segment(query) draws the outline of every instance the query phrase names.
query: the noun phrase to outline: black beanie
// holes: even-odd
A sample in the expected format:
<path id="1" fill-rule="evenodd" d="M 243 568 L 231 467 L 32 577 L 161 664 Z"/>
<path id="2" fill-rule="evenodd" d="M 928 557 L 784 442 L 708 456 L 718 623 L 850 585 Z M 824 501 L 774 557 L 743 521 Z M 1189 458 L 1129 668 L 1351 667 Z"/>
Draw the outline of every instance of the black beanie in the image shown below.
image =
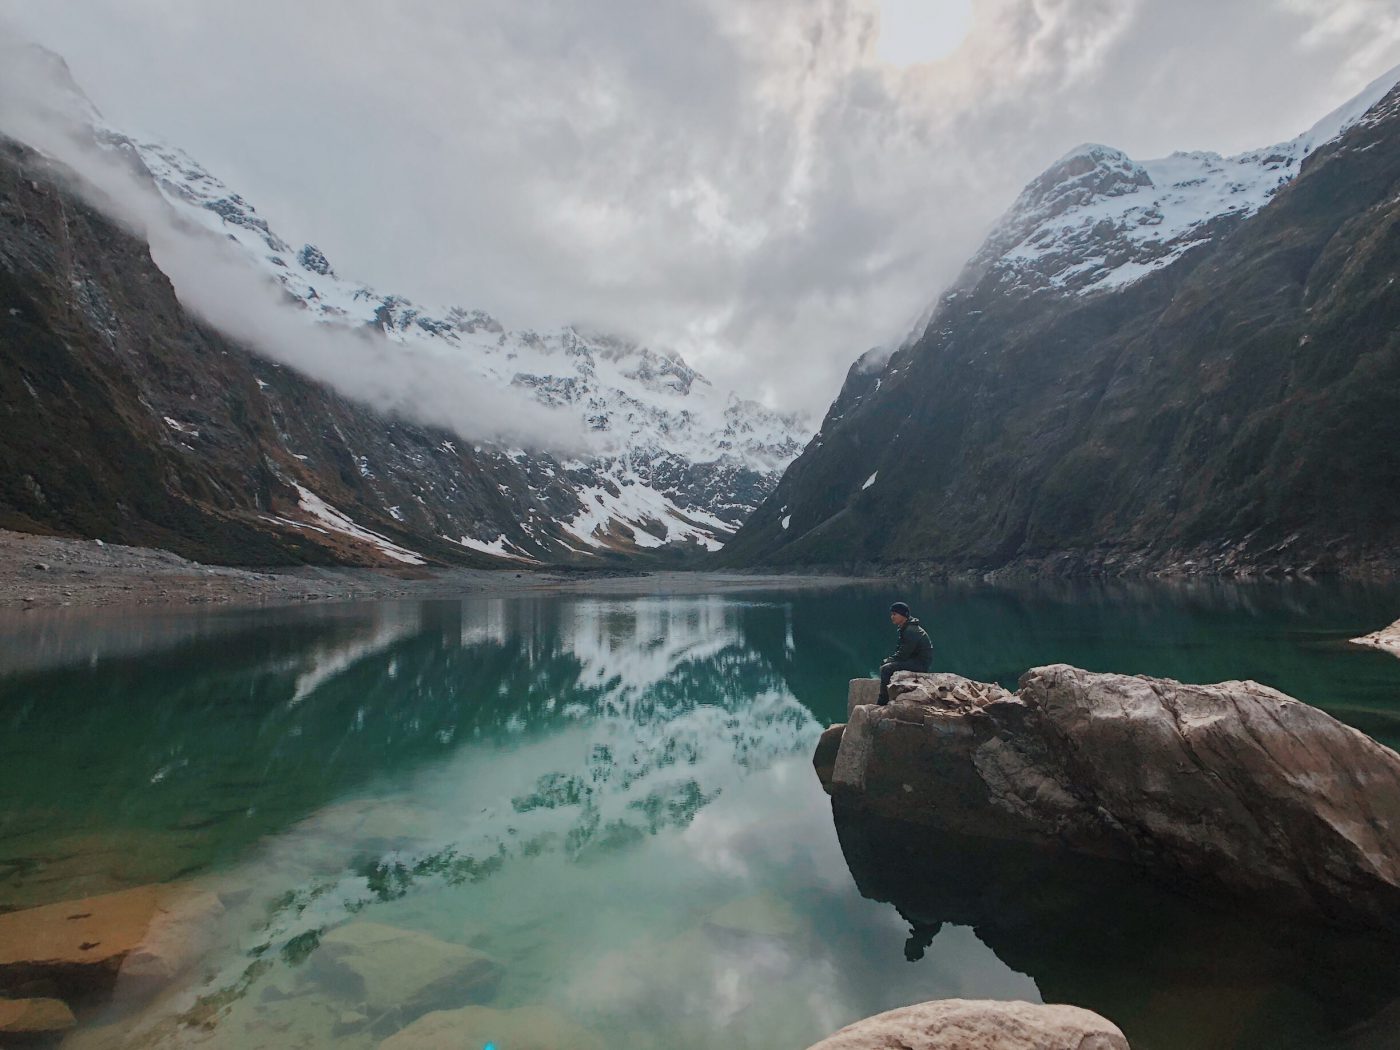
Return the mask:
<path id="1" fill-rule="evenodd" d="M 890 608 L 890 612 L 899 614 L 907 618 L 911 616 L 910 608 L 905 602 L 894 602 Z"/>

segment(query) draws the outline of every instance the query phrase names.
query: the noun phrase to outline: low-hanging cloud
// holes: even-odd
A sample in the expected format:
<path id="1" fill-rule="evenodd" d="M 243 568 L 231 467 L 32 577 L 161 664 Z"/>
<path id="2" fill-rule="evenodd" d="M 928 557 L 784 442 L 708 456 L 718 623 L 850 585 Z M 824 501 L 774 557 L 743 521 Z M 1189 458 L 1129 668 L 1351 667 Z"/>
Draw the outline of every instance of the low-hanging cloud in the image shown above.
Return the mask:
<path id="1" fill-rule="evenodd" d="M 571 453 L 591 450 L 592 443 L 579 418 L 540 404 L 523 391 L 503 390 L 475 375 L 463 357 L 470 351 L 419 343 L 398 344 L 374 329 L 314 323 L 273 280 L 258 272 L 238 248 L 179 217 L 129 158 L 100 146 L 91 133 L 87 100 L 72 91 L 52 56 L 11 39 L 0 39 L 0 132 L 36 149 L 69 170 L 73 190 L 149 244 L 153 260 L 169 278 L 181 302 L 215 328 L 271 360 L 287 366 L 387 415 L 449 430 L 470 441 L 487 441 Z"/>
<path id="2" fill-rule="evenodd" d="M 518 328 L 579 323 L 679 349 L 717 383 L 784 407 L 822 409 L 852 360 L 868 346 L 897 337 L 950 280 L 1021 186 L 1069 148 L 1099 140 L 1146 158 L 1179 149 L 1244 150 L 1292 137 L 1400 59 L 1400 25 L 1390 0 L 1175 0 L 979 0 L 970 36 L 946 60 L 896 69 L 878 61 L 879 0 L 530 0 L 402 0 L 248 0 L 191 4 L 178 0 L 0 0 L 28 31 L 68 57 L 77 75 L 115 123 L 180 144 L 253 202 L 287 240 L 319 243 L 346 275 L 427 302 L 485 308 Z"/>

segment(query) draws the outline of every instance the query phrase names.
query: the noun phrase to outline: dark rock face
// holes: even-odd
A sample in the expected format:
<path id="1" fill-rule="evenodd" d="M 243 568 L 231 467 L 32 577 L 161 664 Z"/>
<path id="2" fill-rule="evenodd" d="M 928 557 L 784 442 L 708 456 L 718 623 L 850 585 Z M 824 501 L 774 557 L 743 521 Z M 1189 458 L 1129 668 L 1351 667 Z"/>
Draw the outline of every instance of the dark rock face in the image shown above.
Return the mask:
<path id="1" fill-rule="evenodd" d="M 1300 172 L 1254 215 L 1202 224 L 1162 259 L 1147 251 L 1133 265 L 1165 262 L 1140 281 L 1077 291 L 1070 261 L 1101 251 L 1111 265 L 1123 231 L 1076 228 L 1051 246 L 1022 245 L 1040 254 L 1015 273 L 982 260 L 940 301 L 924 332 L 888 359 L 858 362 L 817 436 L 721 555 L 731 565 L 874 565 L 914 570 L 987 572 L 1007 566 L 1060 574 L 1137 571 L 1336 571 L 1395 565 L 1400 541 L 1400 292 L 1400 95 L 1397 88 L 1343 135 L 1308 156 Z M 1126 158 L 1095 155 L 1048 174 L 1027 193 L 1037 221 L 1074 206 L 1086 194 L 1106 201 L 1140 186 L 1141 175 Z M 1258 157 L 1258 170 L 1271 177 L 1272 157 Z"/>
<path id="2" fill-rule="evenodd" d="M 856 706 L 841 736 L 828 783 L 835 802 L 846 809 L 967 836 L 1058 847 L 1136 867 L 1168 882 L 1295 916 L 1400 934 L 1400 756 L 1317 709 L 1250 681 L 1208 686 L 1089 672 L 1058 664 L 1027 672 L 1016 695 L 973 683 L 945 691 L 927 679 L 955 677 L 902 674 L 887 707 Z"/>

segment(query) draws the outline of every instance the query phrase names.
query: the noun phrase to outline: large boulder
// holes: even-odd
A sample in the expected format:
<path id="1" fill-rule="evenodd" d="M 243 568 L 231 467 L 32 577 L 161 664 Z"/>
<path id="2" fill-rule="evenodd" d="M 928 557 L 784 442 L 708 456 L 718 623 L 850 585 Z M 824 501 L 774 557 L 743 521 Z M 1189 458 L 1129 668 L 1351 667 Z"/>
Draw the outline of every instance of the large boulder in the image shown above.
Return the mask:
<path id="1" fill-rule="evenodd" d="M 850 1025 L 810 1048 L 814 1050 L 1128 1050 L 1128 1041 L 1116 1026 L 1093 1012 L 1073 1006 L 951 999 L 923 1003 L 888 1011 Z"/>
<path id="2" fill-rule="evenodd" d="M 311 958 L 313 974 L 327 991 L 364 1011 L 371 1018 L 389 1017 L 403 1025 L 427 1012 L 486 1001 L 494 996 L 504 969 L 494 958 L 467 946 L 446 942 L 424 933 L 371 922 L 353 922 L 325 933 Z"/>
<path id="3" fill-rule="evenodd" d="M 1093 673 L 1057 664 L 1029 671 L 1015 695 L 975 683 L 948 690 L 955 702 L 939 700 L 950 676 L 901 676 L 912 688 L 886 706 L 856 705 L 842 734 L 828 784 L 836 806 L 963 834 L 1066 847 L 1076 851 L 1133 864 L 1176 883 L 1219 889 L 1290 914 L 1309 913 L 1343 924 L 1400 932 L 1400 755 L 1312 707 L 1252 681 L 1199 686 L 1158 679 Z"/>
<path id="4" fill-rule="evenodd" d="M 70 999 L 111 992 L 114 988 L 140 995 L 152 993 L 189 968 L 209 946 L 214 926 L 224 910 L 216 895 L 169 886 L 152 885 L 104 895 L 0 914 L 0 992 L 28 994 L 36 990 Z"/>

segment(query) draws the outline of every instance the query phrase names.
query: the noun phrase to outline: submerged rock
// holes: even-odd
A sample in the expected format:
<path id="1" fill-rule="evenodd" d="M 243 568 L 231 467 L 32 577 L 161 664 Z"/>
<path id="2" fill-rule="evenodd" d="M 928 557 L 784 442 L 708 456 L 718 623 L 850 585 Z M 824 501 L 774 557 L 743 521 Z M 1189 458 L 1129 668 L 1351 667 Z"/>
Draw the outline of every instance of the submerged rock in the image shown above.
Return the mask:
<path id="1" fill-rule="evenodd" d="M 1017 694 L 944 675 L 902 674 L 889 706 L 856 706 L 841 737 L 828 784 L 836 806 L 967 835 L 1063 846 L 1081 853 L 1124 861 L 1181 885 L 1223 890 L 1263 908 L 1400 933 L 1400 757 L 1365 735 L 1275 690 L 1248 681 L 1198 687 L 1167 680 L 1094 673 L 1059 664 L 1029 671 Z"/>
<path id="2" fill-rule="evenodd" d="M 50 988 L 66 998 L 109 992 L 120 985 L 121 991 L 147 995 L 187 969 L 207 947 L 213 926 L 224 909 L 215 895 L 162 886 L 146 886 L 121 892 L 23 910 L 0 915 L 0 991 L 36 987 Z"/>
<path id="3" fill-rule="evenodd" d="M 465 1047 L 494 1045 L 513 1050 L 603 1050 L 604 1042 L 597 1036 L 576 1026 L 567 1018 L 548 1007 L 535 1006 L 504 1010 L 481 1006 L 470 1006 L 456 1010 L 431 1012 L 382 1042 L 378 1050 L 460 1050 Z"/>
<path id="4" fill-rule="evenodd" d="M 0 999 L 0 1038 L 9 1037 L 16 1039 L 37 1039 L 56 1036 L 73 1028 L 76 1023 L 73 1013 L 63 1001 L 49 998 L 28 999 Z"/>
<path id="5" fill-rule="evenodd" d="M 713 934 L 740 938 L 753 937 L 777 939 L 789 939 L 797 937 L 803 932 L 803 924 L 792 905 L 782 898 L 769 893 L 762 893 L 732 901 L 710 913 L 705 920 L 705 928 Z"/>
<path id="6" fill-rule="evenodd" d="M 1128 1050 L 1128 1042 L 1119 1029 L 1095 1013 L 1074 1006 L 952 999 L 928 1002 L 888 1011 L 849 1025 L 808 1050 L 1005 1050 Z"/>
<path id="7" fill-rule="evenodd" d="M 314 975 L 327 990 L 376 1018 L 391 1014 L 401 1025 L 428 1012 L 492 999 L 502 975 L 502 965 L 488 955 L 462 945 L 446 942 L 424 933 L 371 922 L 353 922 L 324 934 L 311 961 Z"/>

